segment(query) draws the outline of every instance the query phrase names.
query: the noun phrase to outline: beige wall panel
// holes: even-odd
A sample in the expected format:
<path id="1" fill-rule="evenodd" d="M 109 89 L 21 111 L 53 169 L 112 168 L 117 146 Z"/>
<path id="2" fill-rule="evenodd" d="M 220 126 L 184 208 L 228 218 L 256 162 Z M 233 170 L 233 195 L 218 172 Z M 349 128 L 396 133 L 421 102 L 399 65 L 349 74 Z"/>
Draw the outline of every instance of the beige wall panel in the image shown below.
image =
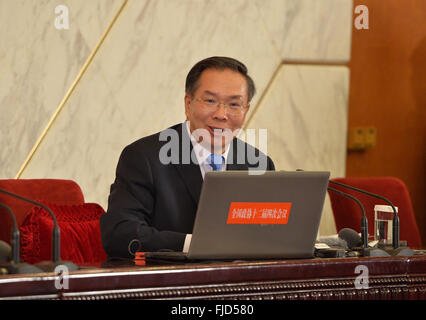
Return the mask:
<path id="1" fill-rule="evenodd" d="M 46 126 L 95 45 L 123 0 L 78 0 L 68 1 L 0 0 L 0 20 L 2 26 L 0 30 L 0 132 L 0 178 L 14 178 L 27 156 Z M 62 4 L 67 4 L 69 16 L 69 30 L 59 30 L 55 28 L 55 8 Z"/>
<path id="2" fill-rule="evenodd" d="M 21 178 L 58 178 L 73 179 L 81 185 L 87 201 L 100 203 L 106 210 L 110 185 L 113 181 L 118 158 L 123 147 L 137 139 L 184 120 L 184 82 L 187 73 L 194 63 L 208 56 L 219 55 L 234 56 L 245 63 L 257 85 L 258 92 L 252 103 L 248 128 L 268 128 L 268 151 L 279 169 L 331 170 L 333 176 L 344 175 L 345 160 L 348 71 L 345 67 L 280 66 L 282 60 L 327 63 L 348 61 L 350 48 L 351 0 L 298 1 L 290 0 L 271 0 L 261 1 L 233 0 L 204 1 L 200 0 L 129 0 L 83 77 L 22 174 Z M 22 9 L 26 18 L 36 9 L 39 13 L 22 44 L 14 36 L 8 40 L 12 49 L 0 55 L 0 64 L 9 66 L 8 72 L 0 78 L 0 106 L 13 105 L 19 107 L 17 115 L 10 109 L 6 113 L 13 121 L 2 120 L 2 160 L 13 154 L 14 159 L 5 164 L 3 177 L 13 177 L 74 79 L 85 60 L 123 1 L 76 1 L 70 2 L 70 31 L 58 31 L 53 26 L 54 8 L 59 2 L 40 2 L 53 11 L 41 19 L 45 7 L 26 8 L 18 1 L 12 16 L 19 17 Z M 333 232 L 334 222 L 328 210 L 321 223 L 321 234 L 328 234 Z M 38 34 L 39 42 L 30 40 Z M 76 27 L 72 19 L 80 19 Z"/>
<path id="3" fill-rule="evenodd" d="M 236 57 L 247 65 L 260 93 L 264 91 L 280 61 L 260 20 L 258 8 L 253 1 L 171 1 L 167 0 L 145 1 L 138 0 L 129 2 L 78 86 L 24 172 L 21 178 L 54 177 L 74 179 L 82 186 L 87 201 L 98 202 L 106 209 L 110 185 L 113 181 L 119 155 L 124 146 L 139 138 L 159 131 L 184 120 L 184 85 L 186 74 L 195 62 L 208 56 L 221 55 Z"/>
<path id="4" fill-rule="evenodd" d="M 350 49 L 351 41 L 353 0 L 256 0 L 266 27 L 272 38 L 277 50 L 284 61 L 336 62 L 348 62 L 350 58 Z"/>
<path id="5" fill-rule="evenodd" d="M 268 133 L 268 142 L 267 151 L 275 163 L 277 170 L 287 170 L 292 171 L 297 169 L 326 171 L 330 171 L 332 177 L 345 176 L 347 119 L 347 107 L 349 83 L 349 70 L 345 67 L 282 65 L 275 79 L 247 127 L 257 129 L 266 128 Z M 320 230 L 322 235 L 335 233 L 334 220 L 328 198 L 324 207 Z"/>

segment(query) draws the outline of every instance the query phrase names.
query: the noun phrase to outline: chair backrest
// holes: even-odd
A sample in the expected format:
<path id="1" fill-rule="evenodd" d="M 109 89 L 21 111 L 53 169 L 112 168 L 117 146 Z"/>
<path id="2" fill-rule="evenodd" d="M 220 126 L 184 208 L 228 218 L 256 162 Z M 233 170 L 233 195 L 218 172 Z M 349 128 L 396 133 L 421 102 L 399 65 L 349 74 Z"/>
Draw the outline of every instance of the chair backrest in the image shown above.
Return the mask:
<path id="1" fill-rule="evenodd" d="M 374 193 L 383 196 L 391 201 L 394 206 L 398 207 L 398 211 L 400 222 L 400 240 L 406 240 L 408 245 L 413 248 L 421 248 L 422 246 L 420 234 L 416 222 L 411 200 L 406 186 L 400 179 L 393 177 L 370 177 L 366 178 L 334 178 L 332 180 Z M 354 201 L 332 192 L 328 191 L 335 220 L 337 230 L 344 228 L 351 228 L 360 233 L 360 226 L 362 213 L 358 205 Z M 329 185 L 332 187 L 354 196 L 362 203 L 365 209 L 368 220 L 368 229 L 369 235 L 374 235 L 374 206 L 377 204 L 387 204 L 382 200 L 378 199 L 335 185 Z"/>
<path id="2" fill-rule="evenodd" d="M 77 183 L 71 180 L 53 179 L 8 179 L 6 180 L 0 180 L 0 188 L 36 201 L 43 201 L 63 205 L 75 205 L 84 204 L 84 197 L 81 189 Z M 0 192 L 0 202 L 10 207 L 15 215 L 19 226 L 21 225 L 26 215 L 33 206 L 33 205 Z M 5 209 L 0 208 L 0 240 L 10 243 L 10 234 L 12 222 Z"/>
<path id="3" fill-rule="evenodd" d="M 71 261 L 78 265 L 83 265 L 88 264 L 92 266 L 96 266 L 106 260 L 106 254 L 103 249 L 101 240 L 100 227 L 100 218 L 105 212 L 101 206 L 95 203 L 87 203 L 80 205 L 58 205 L 49 203 L 45 203 L 54 214 L 57 220 L 60 232 L 61 259 L 67 261 Z M 20 227 L 21 260 L 32 264 L 44 261 L 50 261 L 52 258 L 52 241 L 53 221 L 49 213 L 44 209 L 35 205 L 26 216 Z"/>

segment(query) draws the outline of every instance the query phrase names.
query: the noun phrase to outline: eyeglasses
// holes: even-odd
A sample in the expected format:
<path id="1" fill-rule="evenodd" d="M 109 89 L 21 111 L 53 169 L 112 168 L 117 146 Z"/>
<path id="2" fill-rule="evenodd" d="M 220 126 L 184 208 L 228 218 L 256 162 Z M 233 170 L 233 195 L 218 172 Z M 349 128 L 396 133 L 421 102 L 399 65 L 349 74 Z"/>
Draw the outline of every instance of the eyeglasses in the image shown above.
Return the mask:
<path id="1" fill-rule="evenodd" d="M 236 100 L 227 103 L 223 103 L 219 101 L 214 98 L 196 98 L 195 100 L 199 101 L 203 106 L 206 109 L 210 111 L 214 111 L 217 109 L 219 109 L 221 104 L 222 104 L 229 114 L 234 116 L 242 114 L 243 110 L 248 106 L 242 103 L 242 101 Z"/>

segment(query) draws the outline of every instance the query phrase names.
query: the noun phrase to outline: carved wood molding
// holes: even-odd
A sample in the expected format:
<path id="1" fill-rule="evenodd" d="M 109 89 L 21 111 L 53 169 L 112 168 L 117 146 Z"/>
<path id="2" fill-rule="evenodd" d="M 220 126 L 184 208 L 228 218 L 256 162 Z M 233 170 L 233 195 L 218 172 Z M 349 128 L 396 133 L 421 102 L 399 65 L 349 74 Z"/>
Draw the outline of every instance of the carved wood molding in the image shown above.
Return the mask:
<path id="1" fill-rule="evenodd" d="M 373 277 L 368 281 L 369 289 L 355 289 L 355 278 L 337 279 L 322 279 L 310 281 L 303 280 L 293 281 L 279 281 L 235 283 L 193 286 L 183 286 L 160 288 L 129 289 L 87 292 L 64 293 L 61 299 L 94 300 L 119 299 L 234 299 L 242 300 L 286 299 L 346 299 L 426 299 L 426 277 L 388 276 L 384 277 Z"/>
<path id="2" fill-rule="evenodd" d="M 92 268 L 74 271 L 69 274 L 69 288 L 57 289 L 55 284 L 60 276 L 53 273 L 48 273 L 29 275 L 12 275 L 0 276 L 0 299 L 68 299 L 91 300 L 124 299 L 294 299 L 426 299 L 426 255 L 415 257 L 387 257 L 266 261 L 258 261 L 233 263 L 217 262 L 208 264 L 171 265 L 138 267 Z M 355 271 L 360 264 L 368 270 L 368 287 L 364 281 L 360 287 L 359 279 L 361 274 Z"/>

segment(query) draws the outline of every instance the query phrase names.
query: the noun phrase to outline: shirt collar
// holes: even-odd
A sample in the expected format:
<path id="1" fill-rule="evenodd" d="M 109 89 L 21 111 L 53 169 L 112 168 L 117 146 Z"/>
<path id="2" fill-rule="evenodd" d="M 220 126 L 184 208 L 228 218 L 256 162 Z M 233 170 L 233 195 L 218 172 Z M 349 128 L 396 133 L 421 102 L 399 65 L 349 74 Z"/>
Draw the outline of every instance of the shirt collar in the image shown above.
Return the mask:
<path id="1" fill-rule="evenodd" d="M 189 125 L 189 121 L 184 121 L 183 125 L 186 127 L 189 136 L 196 156 L 199 164 L 205 164 L 209 163 L 207 161 L 210 157 L 212 153 L 208 150 L 206 149 L 199 143 L 196 140 L 192 135 L 190 131 Z M 228 144 L 228 145 L 225 150 L 225 151 L 222 155 L 224 158 L 224 165 L 226 166 L 227 162 L 227 158 L 231 144 Z"/>

